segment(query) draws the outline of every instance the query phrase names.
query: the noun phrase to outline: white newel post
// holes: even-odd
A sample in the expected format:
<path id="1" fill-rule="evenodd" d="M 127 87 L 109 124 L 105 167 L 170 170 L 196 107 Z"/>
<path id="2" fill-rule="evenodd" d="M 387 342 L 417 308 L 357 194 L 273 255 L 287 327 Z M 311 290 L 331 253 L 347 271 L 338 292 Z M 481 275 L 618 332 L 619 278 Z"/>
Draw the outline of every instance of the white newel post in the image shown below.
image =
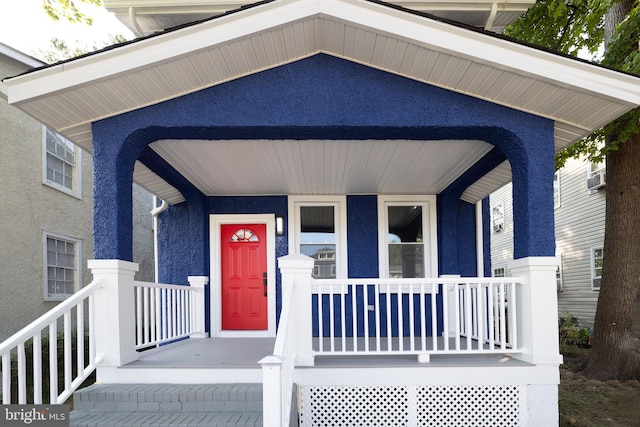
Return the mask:
<path id="1" fill-rule="evenodd" d="M 205 332 L 205 292 L 206 288 L 209 284 L 209 276 L 188 276 L 188 281 L 191 287 L 197 289 L 194 295 L 194 300 L 192 305 L 194 320 L 193 330 L 197 332 L 190 335 L 190 338 L 207 338 L 209 334 Z"/>
<path id="2" fill-rule="evenodd" d="M 509 265 L 513 277 L 523 277 L 525 283 L 518 288 L 518 305 L 517 310 L 520 316 L 518 323 L 518 333 L 520 345 L 524 349 L 524 353 L 515 357 L 533 364 L 559 364 L 563 362 L 559 352 L 558 333 L 558 319 L 556 273 L 559 262 L 558 257 L 528 257 L 512 261 Z"/>
<path id="3" fill-rule="evenodd" d="M 443 332 L 444 336 L 451 338 L 456 337 L 459 332 L 456 327 L 456 322 L 459 318 L 456 313 L 457 300 L 458 296 L 455 291 L 455 286 L 442 285 L 443 289 L 443 293 L 446 293 L 447 308 L 446 306 L 448 331 Z M 440 278 L 460 278 L 460 275 L 440 275 Z"/>
<path id="4" fill-rule="evenodd" d="M 292 337 L 295 344 L 296 366 L 314 366 L 314 358 L 312 354 L 312 294 L 311 290 L 312 280 L 312 273 L 314 262 L 312 258 L 299 254 L 291 254 L 278 259 L 278 264 L 281 272 L 282 280 L 282 292 L 283 296 L 290 289 L 293 293 L 291 312 L 291 320 L 295 326 L 295 337 Z"/>
<path id="5" fill-rule="evenodd" d="M 96 291 L 95 306 L 96 357 L 100 360 L 99 367 L 117 367 L 139 359 L 135 347 L 135 312 L 134 289 L 134 275 L 138 270 L 138 264 L 126 261 L 110 259 L 108 260 L 88 260 L 88 267 L 92 272 L 94 280 L 102 280 L 102 286 Z"/>
<path id="6" fill-rule="evenodd" d="M 514 355 L 514 357 L 536 365 L 537 380 L 527 385 L 527 411 L 529 427 L 544 427 L 559 424 L 558 402 L 559 366 L 562 362 L 562 357 L 559 352 L 556 270 L 560 260 L 556 257 L 530 257 L 512 261 L 509 267 L 513 276 L 522 277 L 524 284 L 518 287 L 517 310 L 519 314 L 518 325 L 518 334 L 523 353 Z"/>

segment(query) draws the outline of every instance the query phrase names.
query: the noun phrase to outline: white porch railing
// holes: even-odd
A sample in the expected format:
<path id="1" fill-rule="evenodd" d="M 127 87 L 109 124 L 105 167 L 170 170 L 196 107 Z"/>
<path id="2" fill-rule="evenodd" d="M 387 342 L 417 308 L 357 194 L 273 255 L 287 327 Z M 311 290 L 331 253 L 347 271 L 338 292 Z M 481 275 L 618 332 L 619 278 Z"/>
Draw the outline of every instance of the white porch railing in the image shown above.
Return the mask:
<path id="1" fill-rule="evenodd" d="M 136 357 L 130 354 L 166 342 L 188 337 L 204 337 L 204 290 L 209 278 L 202 276 L 189 276 L 190 286 L 169 285 L 132 281 L 133 271 L 129 268 L 131 275 L 121 273 L 110 264 L 121 265 L 121 260 L 111 263 L 108 259 L 94 264 L 106 263 L 112 274 L 103 275 L 0 344 L 2 386 L 1 390 L 2 404 L 16 403 L 21 404 L 64 403 L 79 386 L 100 366 L 119 366 Z M 114 300 L 128 302 L 115 307 L 109 303 Z M 48 339 L 48 357 L 45 347 L 42 342 Z"/>
<path id="2" fill-rule="evenodd" d="M 518 353 L 517 320 L 516 287 L 523 283 L 521 278 L 455 278 L 416 279 L 375 279 L 313 280 L 312 293 L 314 294 L 312 312 L 314 316 L 314 355 L 381 354 L 419 354 L 424 362 L 432 354 Z"/>
<path id="3" fill-rule="evenodd" d="M 21 404 L 63 403 L 89 376 L 96 369 L 95 334 L 93 315 L 96 290 L 103 285 L 102 281 L 94 281 L 5 341 L 0 346 L 0 354 L 2 358 L 2 404 L 16 403 Z M 43 338 L 48 339 L 48 357 L 43 358 Z M 63 381 L 59 380 L 59 365 L 62 365 Z M 75 352 L 73 348 L 73 334 L 71 330 L 75 331 Z M 61 346 L 62 360 L 58 360 Z M 47 364 L 49 373 L 45 373 Z M 31 352 L 25 351 L 30 346 Z"/>
<path id="4" fill-rule="evenodd" d="M 134 286 L 135 291 L 136 331 L 136 350 L 144 349 L 191 336 L 195 334 L 204 334 L 204 325 L 199 320 L 199 313 L 204 310 L 204 288 L 200 287 L 163 284 L 135 281 Z"/>

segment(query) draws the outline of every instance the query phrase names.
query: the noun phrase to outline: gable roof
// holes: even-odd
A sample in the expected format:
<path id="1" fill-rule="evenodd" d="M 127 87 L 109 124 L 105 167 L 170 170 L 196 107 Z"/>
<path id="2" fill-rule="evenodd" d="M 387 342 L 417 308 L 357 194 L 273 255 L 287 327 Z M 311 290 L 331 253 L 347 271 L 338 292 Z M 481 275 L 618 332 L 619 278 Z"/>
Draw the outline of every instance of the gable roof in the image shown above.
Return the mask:
<path id="1" fill-rule="evenodd" d="M 436 86 L 551 119 L 555 122 L 555 149 L 560 150 L 640 104 L 640 82 L 639 78 L 520 44 L 480 31 L 475 31 L 403 9 L 365 0 L 276 0 L 120 46 L 5 80 L 9 90 L 9 101 L 91 152 L 91 122 L 157 103 L 320 53 L 331 55 Z M 493 174 L 485 177 L 471 200 L 486 194 L 511 179 L 507 164 Z"/>

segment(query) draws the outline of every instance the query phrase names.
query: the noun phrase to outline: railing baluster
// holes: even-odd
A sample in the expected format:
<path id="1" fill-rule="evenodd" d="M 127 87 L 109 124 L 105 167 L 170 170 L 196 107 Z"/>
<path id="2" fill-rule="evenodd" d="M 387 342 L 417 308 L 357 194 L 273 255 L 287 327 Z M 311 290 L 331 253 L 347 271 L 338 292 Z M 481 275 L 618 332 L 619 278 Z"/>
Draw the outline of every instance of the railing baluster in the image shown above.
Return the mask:
<path id="1" fill-rule="evenodd" d="M 376 340 L 376 351 L 381 351 L 381 344 L 380 339 L 381 341 L 380 320 L 381 313 L 380 306 L 380 295 L 379 286 L 374 286 L 374 298 L 375 296 L 374 305 L 375 326 L 376 332 L 375 338 Z"/>
<path id="2" fill-rule="evenodd" d="M 489 344 L 489 350 L 494 350 L 495 346 L 495 307 L 494 284 L 490 284 L 488 287 L 488 295 L 487 299 L 489 304 L 488 311 L 488 322 Z"/>
<path id="3" fill-rule="evenodd" d="M 146 344 L 150 342 L 150 317 L 151 319 L 150 310 L 150 300 L 149 296 L 151 289 L 149 288 L 143 288 L 142 292 L 143 296 L 143 326 L 142 324 L 143 332 L 143 342 Z"/>
<path id="4" fill-rule="evenodd" d="M 392 314 L 390 292 L 390 286 L 388 283 L 386 286 L 386 296 L 385 294 L 387 321 L 387 351 L 392 351 L 392 324 L 391 320 Z"/>
<path id="5" fill-rule="evenodd" d="M 517 320 L 517 309 L 516 304 L 512 302 L 515 300 L 516 292 L 516 283 L 511 281 L 510 285 L 510 294 L 509 301 L 508 318 L 509 322 L 508 325 L 510 333 L 511 339 L 511 347 L 514 349 L 518 349 Z"/>
<path id="6" fill-rule="evenodd" d="M 363 325 L 364 345 L 365 349 L 364 351 L 368 353 L 370 350 L 369 339 L 370 335 L 369 324 L 369 289 L 367 284 L 362 284 L 363 300 L 363 319 L 364 327 Z"/>
<path id="7" fill-rule="evenodd" d="M 331 351 L 335 353 L 335 331 L 334 308 L 334 284 L 329 285 L 329 302 L 330 320 L 329 318 L 330 324 L 330 335 Z"/>
<path id="8" fill-rule="evenodd" d="M 434 291 L 433 286 L 441 286 L 432 284 L 431 297 L 430 299 L 431 303 L 431 311 L 432 315 L 431 317 L 432 325 L 431 329 L 432 335 L 432 349 L 434 352 L 438 350 L 438 344 L 437 340 L 438 336 L 437 307 L 437 301 L 436 294 Z M 446 342 L 448 342 L 446 327 L 444 325 L 443 336 Z M 442 292 L 443 298 L 446 294 L 447 290 L 445 285 L 441 285 L 442 287 Z M 445 320 L 446 318 L 446 313 L 443 314 Z M 445 306 L 447 304 L 442 304 Z M 446 319 L 445 323 L 446 326 Z"/>
<path id="9" fill-rule="evenodd" d="M 398 308 L 397 313 L 398 335 L 398 349 L 400 352 L 404 351 L 404 317 L 403 296 L 401 286 L 400 284 L 397 288 L 398 289 L 396 294 L 397 298 L 397 304 Z"/>
<path id="10" fill-rule="evenodd" d="M 3 392 L 2 404 L 5 405 L 11 404 L 11 353 L 10 351 L 2 355 L 2 394 Z"/>
<path id="11" fill-rule="evenodd" d="M 484 332 L 483 328 L 484 320 L 484 284 L 477 284 L 476 295 L 477 319 L 477 340 L 478 350 L 481 351 L 484 349 Z"/>
<path id="12" fill-rule="evenodd" d="M 142 288 L 136 287 L 135 293 L 136 309 L 136 344 L 139 345 L 144 344 L 143 339 L 143 334 L 142 330 L 143 326 L 143 319 L 142 296 Z"/>
<path id="13" fill-rule="evenodd" d="M 42 331 L 38 331 L 33 337 L 33 346 L 32 350 L 33 364 L 33 404 L 42 404 L 42 340 L 41 335 Z"/>
<path id="14" fill-rule="evenodd" d="M 349 285 L 351 292 L 351 324 L 353 347 L 353 351 L 356 352 L 358 351 L 358 319 L 359 315 L 358 310 L 358 287 L 361 285 Z M 364 317 L 362 320 L 365 326 L 367 322 L 367 309 L 366 304 L 364 310 Z M 366 343 L 366 337 L 365 339 L 365 351 L 369 351 L 368 347 Z M 362 295 L 362 304 L 365 304 L 364 295 Z M 365 331 L 364 335 L 366 335 L 367 327 L 363 326 Z"/>
<path id="15" fill-rule="evenodd" d="M 83 302 L 80 302 L 76 307 L 76 348 L 77 370 L 77 376 L 79 377 L 83 375 L 84 370 L 85 366 L 84 357 L 84 346 L 85 342 L 84 331 L 84 309 Z"/>
<path id="16" fill-rule="evenodd" d="M 345 295 L 348 290 L 348 286 L 344 287 L 340 286 L 341 290 L 339 295 L 340 309 L 339 307 L 340 313 L 340 317 L 339 324 L 341 347 L 341 351 L 346 351 L 347 334 L 346 331 L 346 318 Z"/>
<path id="17" fill-rule="evenodd" d="M 17 345 L 17 372 L 18 394 L 18 404 L 26 404 L 26 364 L 25 346 L 23 342 Z"/>
<path id="18" fill-rule="evenodd" d="M 72 356 L 71 333 L 71 313 L 67 311 L 63 317 L 64 337 L 63 336 L 64 349 L 64 380 L 65 390 L 71 388 L 72 376 Z"/>
<path id="19" fill-rule="evenodd" d="M 427 312 L 426 307 L 426 303 L 425 298 L 426 294 L 425 289 L 425 283 L 421 283 L 420 286 L 420 320 L 421 342 L 421 351 L 427 351 L 426 338 L 427 321 L 426 316 Z"/>
<path id="20" fill-rule="evenodd" d="M 50 368 L 49 385 L 50 399 L 51 403 L 56 404 L 58 403 L 58 367 L 57 338 L 57 325 L 55 321 L 49 325 L 49 364 Z"/>
<path id="21" fill-rule="evenodd" d="M 409 308 L 409 329 L 410 347 L 411 351 L 415 351 L 415 327 L 414 310 L 413 285 L 409 284 L 408 300 Z"/>
<path id="22" fill-rule="evenodd" d="M 500 306 L 500 336 L 501 338 L 500 343 L 500 347 L 502 350 L 506 349 L 506 309 L 505 304 L 506 300 L 505 291 L 505 287 L 504 283 L 499 284 Z"/>
<path id="23" fill-rule="evenodd" d="M 455 317 L 455 350 L 460 351 L 461 349 L 460 337 L 461 335 L 461 315 L 462 311 L 460 305 L 460 291 L 459 284 L 455 282 L 454 287 L 454 293 L 456 302 L 454 307 Z"/>
<path id="24" fill-rule="evenodd" d="M 318 321 L 317 319 L 319 331 L 319 352 L 324 352 L 324 326 L 323 322 L 324 316 L 324 298 L 323 294 L 322 285 L 319 285 L 319 291 L 317 295 L 318 307 L 317 311 L 318 315 Z"/>
<path id="25" fill-rule="evenodd" d="M 466 338 L 466 349 L 468 350 L 472 349 L 473 322 L 472 301 L 472 292 L 470 283 L 465 283 L 464 286 L 465 311 L 466 323 L 465 327 L 467 335 Z"/>

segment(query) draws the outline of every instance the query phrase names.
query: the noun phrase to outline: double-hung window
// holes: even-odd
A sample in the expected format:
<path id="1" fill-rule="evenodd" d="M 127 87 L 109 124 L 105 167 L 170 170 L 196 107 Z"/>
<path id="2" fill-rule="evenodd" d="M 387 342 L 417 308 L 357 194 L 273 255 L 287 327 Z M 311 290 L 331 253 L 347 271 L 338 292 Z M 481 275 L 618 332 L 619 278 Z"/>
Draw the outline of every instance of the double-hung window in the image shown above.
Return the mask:
<path id="1" fill-rule="evenodd" d="M 44 183 L 63 192 L 79 198 L 81 197 L 80 167 L 81 161 L 80 149 L 75 145 L 57 133 L 43 126 L 43 179 Z"/>
<path id="2" fill-rule="evenodd" d="M 313 278 L 322 279 L 347 278 L 346 210 L 346 198 L 342 196 L 291 196 L 290 200 L 289 211 L 290 224 L 289 229 L 295 231 L 289 235 L 291 248 L 296 252 L 311 257 L 314 261 Z"/>
<path id="3" fill-rule="evenodd" d="M 63 300 L 75 292 L 79 288 L 80 272 L 80 266 L 81 242 L 77 239 L 45 232 L 44 235 L 44 256 L 45 260 L 44 283 L 44 299 L 54 301 Z"/>
<path id="4" fill-rule="evenodd" d="M 379 255 L 380 277 L 387 278 L 416 278 L 437 276 L 437 269 L 435 228 L 435 196 L 408 196 L 379 196 L 378 201 L 379 229 Z"/>

